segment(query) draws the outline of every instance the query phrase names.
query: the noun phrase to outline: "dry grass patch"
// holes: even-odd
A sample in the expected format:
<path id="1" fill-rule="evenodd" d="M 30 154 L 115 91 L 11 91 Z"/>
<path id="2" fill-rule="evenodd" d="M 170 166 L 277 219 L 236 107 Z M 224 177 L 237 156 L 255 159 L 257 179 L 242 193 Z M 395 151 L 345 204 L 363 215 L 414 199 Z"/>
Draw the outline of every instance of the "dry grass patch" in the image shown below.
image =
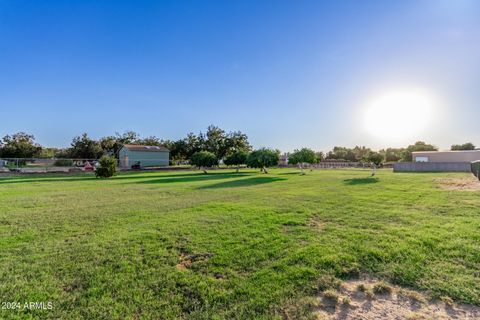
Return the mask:
<path id="1" fill-rule="evenodd" d="M 414 302 L 421 304 L 426 304 L 427 302 L 427 300 L 424 295 L 416 291 L 405 289 L 404 290 L 403 288 L 398 291 L 398 294 L 405 297 L 410 299 Z"/>
<path id="2" fill-rule="evenodd" d="M 418 320 L 431 319 L 480 319 L 480 307 L 471 305 L 457 305 L 450 298 L 444 297 L 440 300 L 429 302 L 427 296 L 421 292 L 398 287 L 385 282 L 368 278 L 366 279 L 345 281 L 343 285 L 336 290 L 330 289 L 323 293 L 323 304 L 321 304 L 316 315 L 318 319 L 352 320 L 356 319 L 371 320 L 381 319 L 385 320 L 402 319 Z M 368 298 L 374 296 L 376 294 L 375 299 Z"/>
<path id="3" fill-rule="evenodd" d="M 307 225 L 310 227 L 314 228 L 318 230 L 322 230 L 325 228 L 326 224 L 323 220 L 322 222 L 319 217 L 314 217 L 310 219 L 309 218 Z"/>
<path id="4" fill-rule="evenodd" d="M 361 292 L 365 295 L 365 297 L 369 299 L 373 299 L 374 297 L 374 293 L 371 287 L 370 287 L 363 283 L 361 283 L 356 286 L 357 290 Z"/>
<path id="5" fill-rule="evenodd" d="M 322 292 L 329 289 L 336 289 L 340 287 L 342 283 L 339 279 L 331 275 L 321 275 L 317 281 L 317 287 L 318 291 Z"/>
<path id="6" fill-rule="evenodd" d="M 393 289 L 392 288 L 392 287 L 387 284 L 383 281 L 379 281 L 381 282 L 377 282 L 373 287 L 373 292 L 376 294 L 391 294 Z"/>
<path id="7" fill-rule="evenodd" d="M 454 305 L 454 302 L 450 297 L 446 296 L 442 296 L 441 295 L 440 300 L 445 303 L 446 306 L 451 307 Z"/>
<path id="8" fill-rule="evenodd" d="M 329 289 L 330 290 L 326 290 L 323 295 L 324 299 L 328 300 L 332 304 L 337 304 L 339 300 L 339 296 L 337 292 L 335 290 Z"/>
<path id="9" fill-rule="evenodd" d="M 179 263 L 175 267 L 179 270 L 183 270 L 191 268 L 194 263 L 199 263 L 206 262 L 214 255 L 210 253 L 187 254 L 182 253 L 179 258 Z"/>
<path id="10" fill-rule="evenodd" d="M 460 178 L 434 178 L 433 181 L 443 189 L 447 190 L 460 191 L 480 191 L 480 181 L 473 176 L 474 175 L 471 175 Z"/>

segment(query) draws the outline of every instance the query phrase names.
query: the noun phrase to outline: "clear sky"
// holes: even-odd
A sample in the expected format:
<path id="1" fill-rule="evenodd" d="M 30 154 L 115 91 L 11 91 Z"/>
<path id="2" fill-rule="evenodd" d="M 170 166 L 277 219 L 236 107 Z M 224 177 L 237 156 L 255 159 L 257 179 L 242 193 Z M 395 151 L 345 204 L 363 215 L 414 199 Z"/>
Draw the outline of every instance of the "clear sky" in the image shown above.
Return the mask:
<path id="1" fill-rule="evenodd" d="M 480 0 L 362 1 L 280 1 L 276 0 L 206 1 L 113 1 L 91 0 L 74 1 L 0 0 L 0 135 L 22 131 L 34 134 L 38 142 L 47 146 L 67 146 L 75 135 L 87 132 L 95 138 L 129 130 L 162 138 L 177 139 L 191 131 L 197 133 L 212 123 L 228 130 L 240 130 L 247 133 L 255 147 L 268 146 L 287 151 L 304 146 L 325 151 L 335 145 L 365 145 L 373 147 L 402 146 L 423 139 L 445 149 L 452 144 L 471 141 L 480 146 Z M 425 119 L 401 129 L 399 120 L 405 121 L 405 112 L 416 118 L 416 106 L 403 109 L 401 102 L 383 112 L 383 117 L 370 116 L 367 111 L 383 94 L 394 98 L 399 90 L 405 92 L 420 91 L 429 98 L 430 111 L 419 115 Z M 368 129 L 378 121 L 380 130 L 399 133 L 383 135 Z"/>

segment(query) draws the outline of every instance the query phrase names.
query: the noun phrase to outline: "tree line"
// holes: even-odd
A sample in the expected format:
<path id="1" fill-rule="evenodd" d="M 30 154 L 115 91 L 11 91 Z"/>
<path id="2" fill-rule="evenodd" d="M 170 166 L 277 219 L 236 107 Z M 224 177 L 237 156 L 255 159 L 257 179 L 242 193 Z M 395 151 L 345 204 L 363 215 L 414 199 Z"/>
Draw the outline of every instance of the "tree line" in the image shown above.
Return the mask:
<path id="1" fill-rule="evenodd" d="M 155 136 L 141 137 L 139 133 L 132 131 L 127 131 L 122 134 L 118 133 L 95 140 L 84 133 L 73 138 L 68 148 L 53 148 L 43 147 L 36 142 L 33 135 L 22 132 L 16 133 L 12 135 L 7 135 L 0 140 L 0 157 L 7 158 L 61 158 L 88 159 L 97 159 L 104 155 L 109 155 L 117 157 L 119 151 L 123 145 L 128 144 L 158 146 L 164 146 L 170 150 L 170 158 L 176 161 L 189 160 L 193 154 L 199 151 L 206 151 L 214 153 L 220 159 L 235 151 L 250 151 L 252 148 L 248 140 L 247 135 L 239 131 L 228 132 L 218 127 L 212 125 L 208 127 L 205 133 L 201 132 L 198 134 L 190 133 L 184 138 L 177 140 L 167 140 L 161 139 Z"/>
<path id="2" fill-rule="evenodd" d="M 438 147 L 421 141 L 418 141 L 404 148 L 390 148 L 382 149 L 376 152 L 382 157 L 384 162 L 408 162 L 412 161 L 412 152 L 421 151 L 438 151 Z M 333 160 L 359 162 L 369 155 L 375 152 L 371 149 L 364 146 L 356 146 L 352 148 L 336 146 L 329 152 L 325 155 L 325 159 L 329 160 Z M 471 143 L 467 143 L 462 145 L 452 145 L 450 150 L 474 150 L 475 146 Z"/>
<path id="3" fill-rule="evenodd" d="M 241 164 L 246 164 L 266 170 L 267 164 L 280 157 L 280 151 L 266 148 L 252 152 L 252 147 L 248 140 L 248 136 L 240 131 L 227 132 L 216 126 L 212 125 L 207 128 L 206 133 L 200 132 L 199 134 L 189 133 L 183 138 L 176 140 L 161 139 L 155 136 L 151 136 L 142 138 L 137 132 L 127 131 L 122 134 L 118 133 L 95 140 L 86 133 L 73 138 L 69 148 L 46 148 L 37 143 L 33 135 L 22 132 L 4 136 L 0 141 L 0 158 L 52 158 L 97 159 L 104 155 L 118 156 L 118 152 L 124 144 L 163 146 L 170 150 L 170 157 L 173 162 L 189 161 L 193 165 L 201 163 L 218 163 L 221 159 L 227 165 L 237 166 Z M 354 162 L 369 161 L 375 158 L 382 162 L 412 161 L 412 152 L 419 151 L 438 151 L 437 146 L 419 141 L 404 148 L 388 148 L 376 151 L 364 146 L 356 146 L 352 148 L 337 146 L 327 153 L 318 152 L 305 148 L 287 154 L 290 164 L 314 163 L 320 161 L 349 161 Z M 475 145 L 469 142 L 464 144 L 452 145 L 450 150 L 475 150 Z M 208 167 L 206 164 L 201 167 Z"/>

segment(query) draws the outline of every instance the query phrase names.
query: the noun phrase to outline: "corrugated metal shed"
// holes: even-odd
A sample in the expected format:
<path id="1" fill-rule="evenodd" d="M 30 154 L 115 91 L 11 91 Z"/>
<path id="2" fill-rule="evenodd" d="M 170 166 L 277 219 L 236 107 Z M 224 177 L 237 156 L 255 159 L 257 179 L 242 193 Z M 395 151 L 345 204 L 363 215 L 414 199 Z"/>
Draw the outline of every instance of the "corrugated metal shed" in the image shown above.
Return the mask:
<path id="1" fill-rule="evenodd" d="M 169 150 L 162 146 L 157 146 L 135 145 L 129 144 L 122 147 L 119 152 L 120 166 L 123 168 L 129 168 L 133 165 L 138 164 L 142 167 L 146 167 L 169 166 Z"/>

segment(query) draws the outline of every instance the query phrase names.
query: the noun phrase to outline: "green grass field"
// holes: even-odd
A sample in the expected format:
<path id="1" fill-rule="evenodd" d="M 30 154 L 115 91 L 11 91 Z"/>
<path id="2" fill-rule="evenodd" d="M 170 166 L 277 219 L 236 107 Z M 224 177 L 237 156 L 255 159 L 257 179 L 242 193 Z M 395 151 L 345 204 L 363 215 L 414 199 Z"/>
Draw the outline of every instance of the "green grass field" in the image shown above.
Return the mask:
<path id="1" fill-rule="evenodd" d="M 301 177 L 297 169 L 274 169 L 269 175 L 253 171 L 235 172 L 219 171 L 205 175 L 198 172 L 134 173 L 120 174 L 110 180 L 97 180 L 92 175 L 70 176 L 27 176 L 0 178 L 0 300 L 14 302 L 53 301 L 53 310 L 0 310 L 0 318 L 125 319 L 261 319 L 282 318 L 287 314 L 296 319 L 308 315 L 309 299 L 338 279 L 346 279 L 365 274 L 407 287 L 425 290 L 433 297 L 446 295 L 458 301 L 480 305 L 480 192 L 450 191 L 441 188 L 432 180 L 436 177 L 463 177 L 467 174 L 404 174 L 380 171 L 375 178 L 369 178 L 370 172 L 358 170 L 326 170 L 310 172 Z"/>

